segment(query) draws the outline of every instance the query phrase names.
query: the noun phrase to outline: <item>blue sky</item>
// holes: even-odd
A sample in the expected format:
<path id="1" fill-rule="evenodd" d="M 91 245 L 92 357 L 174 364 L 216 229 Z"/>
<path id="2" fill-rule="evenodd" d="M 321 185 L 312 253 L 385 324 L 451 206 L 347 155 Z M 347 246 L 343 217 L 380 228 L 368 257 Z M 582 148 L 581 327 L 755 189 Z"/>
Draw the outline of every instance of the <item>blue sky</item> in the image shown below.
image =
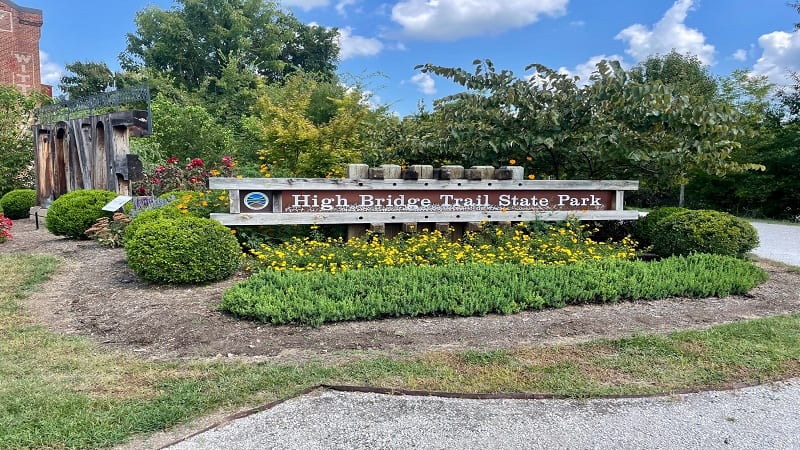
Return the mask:
<path id="1" fill-rule="evenodd" d="M 793 24 L 800 21 L 800 15 L 787 5 L 789 0 L 377 0 L 283 0 L 281 4 L 304 22 L 339 28 L 342 48 L 340 71 L 346 80 L 361 80 L 374 95 L 373 102 L 387 104 L 400 115 L 413 113 L 421 99 L 429 107 L 434 99 L 456 92 L 459 88 L 443 78 L 421 74 L 413 68 L 422 63 L 469 68 L 474 59 L 491 59 L 498 68 L 509 69 L 522 76 L 527 64 L 539 63 L 586 79 L 599 59 L 619 59 L 628 68 L 652 54 L 665 54 L 672 49 L 699 56 L 715 75 L 725 76 L 738 68 L 769 76 L 775 84 L 786 84 L 788 70 L 800 71 L 800 32 L 793 31 Z M 43 82 L 57 85 L 65 64 L 75 61 L 104 61 L 113 69 L 118 68 L 117 56 L 124 50 L 126 33 L 134 31 L 133 15 L 150 4 L 168 10 L 173 4 L 173 0 L 16 0 L 19 5 L 43 9 L 44 21 L 41 41 Z"/>

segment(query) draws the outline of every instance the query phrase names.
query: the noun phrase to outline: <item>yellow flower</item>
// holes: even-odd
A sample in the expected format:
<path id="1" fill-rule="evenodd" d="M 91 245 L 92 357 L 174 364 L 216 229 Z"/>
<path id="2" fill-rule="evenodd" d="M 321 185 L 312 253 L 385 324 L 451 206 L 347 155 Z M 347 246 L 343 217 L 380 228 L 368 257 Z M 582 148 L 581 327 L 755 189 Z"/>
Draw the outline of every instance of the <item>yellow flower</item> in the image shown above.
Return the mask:
<path id="1" fill-rule="evenodd" d="M 535 175 L 534 174 L 530 174 L 529 176 L 528 174 L 528 179 L 533 180 L 535 179 Z"/>
<path id="2" fill-rule="evenodd" d="M 236 178 L 240 179 L 244 177 L 242 175 L 238 175 L 237 174 Z"/>
<path id="3" fill-rule="evenodd" d="M 514 159 L 510 159 L 509 162 L 511 165 L 515 165 L 516 164 L 516 160 Z"/>
<path id="4" fill-rule="evenodd" d="M 532 161 L 532 157 L 531 156 L 527 156 L 526 159 L 528 161 Z"/>

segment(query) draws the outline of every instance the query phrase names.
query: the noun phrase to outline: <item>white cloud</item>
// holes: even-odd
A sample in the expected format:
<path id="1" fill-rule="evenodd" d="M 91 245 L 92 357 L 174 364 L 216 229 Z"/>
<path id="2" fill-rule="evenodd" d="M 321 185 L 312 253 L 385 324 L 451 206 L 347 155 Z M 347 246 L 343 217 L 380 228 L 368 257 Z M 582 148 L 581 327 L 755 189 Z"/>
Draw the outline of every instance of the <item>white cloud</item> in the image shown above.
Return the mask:
<path id="1" fill-rule="evenodd" d="M 705 37 L 700 31 L 686 26 L 684 22 L 693 4 L 693 0 L 677 0 L 658 22 L 650 29 L 641 24 L 634 24 L 621 31 L 615 38 L 623 41 L 628 44 L 626 52 L 639 62 L 654 54 L 666 54 L 673 50 L 679 53 L 695 55 L 705 64 L 713 64 L 714 46 L 706 43 Z"/>
<path id="2" fill-rule="evenodd" d="M 743 49 L 737 49 L 731 56 L 734 60 L 741 61 L 745 61 L 747 58 L 747 51 Z"/>
<path id="3" fill-rule="evenodd" d="M 627 65 L 623 63 L 623 57 L 617 54 L 607 55 L 604 54 L 593 56 L 583 63 L 579 64 L 574 69 L 568 69 L 564 67 L 559 68 L 557 72 L 571 76 L 578 76 L 580 79 L 577 85 L 583 85 L 588 84 L 591 74 L 597 70 L 597 64 L 603 60 L 612 61 L 619 61 L 624 69 Z"/>
<path id="4" fill-rule="evenodd" d="M 789 72 L 800 72 L 800 31 L 796 31 L 792 33 L 780 31 L 776 31 L 761 36 L 758 41 L 759 46 L 763 49 L 762 55 L 757 61 L 753 67 L 753 73 L 760 75 L 766 75 L 772 83 L 783 85 L 790 83 Z"/>
<path id="5" fill-rule="evenodd" d="M 432 78 L 429 73 L 420 73 L 415 75 L 411 78 L 411 82 L 423 93 L 427 95 L 432 95 L 436 93 L 435 82 Z"/>
<path id="6" fill-rule="evenodd" d="M 285 6 L 295 6 L 306 11 L 308 11 L 315 8 L 328 6 L 330 0 L 283 0 L 281 3 Z"/>
<path id="7" fill-rule="evenodd" d="M 49 60 L 49 55 L 45 52 L 40 50 L 39 54 L 40 56 L 40 71 L 42 84 L 51 85 L 56 87 L 60 81 L 64 71 L 63 67 Z"/>
<path id="8" fill-rule="evenodd" d="M 379 40 L 375 38 L 369 38 L 352 34 L 352 28 L 348 27 L 339 29 L 339 36 L 340 58 L 344 60 L 360 56 L 371 56 L 379 53 L 384 49 L 384 44 Z"/>
<path id="9" fill-rule="evenodd" d="M 347 12 L 346 13 L 346 8 L 352 6 L 356 5 L 358 0 L 339 0 L 336 5 L 335 8 L 338 14 L 345 16 Z"/>
<path id="10" fill-rule="evenodd" d="M 477 0 L 402 0 L 392 7 L 392 20 L 403 27 L 402 34 L 410 38 L 451 41 L 466 37 L 500 33 L 510 29 L 524 27 L 537 21 L 541 15 L 558 16 L 565 14 L 568 0 L 511 0 L 499 1 Z"/>

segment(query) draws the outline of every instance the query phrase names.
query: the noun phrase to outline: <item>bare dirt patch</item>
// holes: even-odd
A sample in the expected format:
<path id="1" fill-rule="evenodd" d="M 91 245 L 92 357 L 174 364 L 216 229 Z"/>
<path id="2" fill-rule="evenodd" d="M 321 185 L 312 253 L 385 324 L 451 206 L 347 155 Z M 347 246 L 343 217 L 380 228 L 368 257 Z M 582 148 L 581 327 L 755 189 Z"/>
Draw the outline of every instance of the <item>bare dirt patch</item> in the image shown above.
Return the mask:
<path id="1" fill-rule="evenodd" d="M 106 346 L 134 353 L 144 358 L 165 359 L 188 357 L 241 356 L 291 361 L 299 359 L 329 357 L 347 351 L 402 354 L 461 349 L 494 349 L 576 342 L 599 337 L 618 337 L 643 332 L 666 332 L 677 329 L 702 328 L 721 323 L 800 311 L 800 273 L 764 260 L 758 264 L 770 273 L 770 280 L 744 296 L 701 299 L 672 298 L 667 300 L 600 305 L 572 306 L 561 309 L 526 312 L 509 316 L 404 318 L 325 325 L 317 329 L 300 326 L 276 326 L 238 319 L 217 310 L 223 291 L 234 283 L 236 279 L 204 286 L 162 287 L 141 282 L 127 266 L 123 249 L 105 249 L 90 241 L 74 241 L 54 236 L 43 228 L 36 230 L 32 219 L 14 222 L 14 238 L 0 246 L 0 253 L 49 254 L 64 260 L 59 271 L 32 296 L 24 302 L 31 315 L 57 333 L 87 336 Z"/>

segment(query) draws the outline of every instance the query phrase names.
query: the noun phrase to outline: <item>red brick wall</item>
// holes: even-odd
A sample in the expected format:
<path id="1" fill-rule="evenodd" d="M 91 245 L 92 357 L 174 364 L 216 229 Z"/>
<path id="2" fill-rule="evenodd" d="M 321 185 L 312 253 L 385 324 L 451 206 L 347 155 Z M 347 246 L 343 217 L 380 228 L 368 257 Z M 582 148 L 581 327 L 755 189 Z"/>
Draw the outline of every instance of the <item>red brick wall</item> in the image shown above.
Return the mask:
<path id="1" fill-rule="evenodd" d="M 39 43 L 41 27 L 43 22 L 41 10 L 19 6 L 9 0 L 0 0 L 0 83 L 17 85 L 26 94 L 34 89 L 40 89 L 41 81 L 39 51 Z"/>

